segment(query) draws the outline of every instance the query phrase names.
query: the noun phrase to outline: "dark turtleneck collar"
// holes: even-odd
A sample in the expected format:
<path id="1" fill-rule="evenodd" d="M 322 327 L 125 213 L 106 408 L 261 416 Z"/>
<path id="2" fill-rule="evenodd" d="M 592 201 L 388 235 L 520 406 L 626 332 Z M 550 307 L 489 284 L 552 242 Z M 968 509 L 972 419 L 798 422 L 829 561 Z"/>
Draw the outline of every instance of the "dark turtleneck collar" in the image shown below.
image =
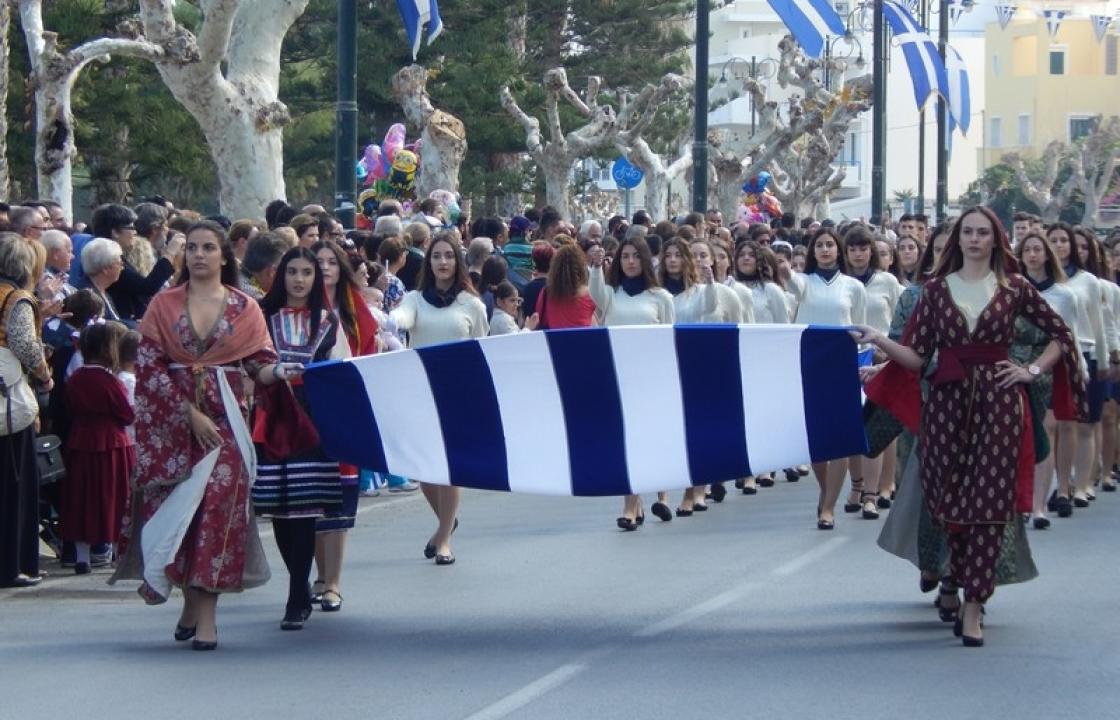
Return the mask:
<path id="1" fill-rule="evenodd" d="M 1055 282 L 1052 278 L 1048 277 L 1040 281 L 1037 281 L 1028 274 L 1024 273 L 1025 276 L 1029 281 L 1040 293 L 1044 292 L 1053 286 Z"/>
<path id="2" fill-rule="evenodd" d="M 445 292 L 441 291 L 433 285 L 425 288 L 422 292 L 422 296 L 428 303 L 437 308 L 444 308 L 450 306 L 455 300 L 458 294 L 453 288 Z"/>
<path id="3" fill-rule="evenodd" d="M 662 286 L 672 295 L 676 296 L 684 292 L 686 288 L 683 278 L 674 278 L 670 276 L 666 276 Z"/>
<path id="4" fill-rule="evenodd" d="M 817 267 L 814 271 L 814 273 L 821 277 L 826 283 L 831 282 L 840 271 L 838 266 L 828 269 Z"/>
<path id="5" fill-rule="evenodd" d="M 758 272 L 752 273 L 754 274 L 737 273 L 737 277 L 739 281 L 745 283 L 749 284 L 758 283 L 761 279 L 761 278 Z"/>
<path id="6" fill-rule="evenodd" d="M 868 267 L 864 273 L 860 275 L 851 275 L 856 279 L 862 283 L 865 287 L 873 276 L 875 271 L 872 267 L 868 266 Z"/>
<path id="7" fill-rule="evenodd" d="M 620 286 L 628 295 L 632 297 L 644 292 L 647 288 L 646 279 L 642 276 L 636 277 L 623 277 Z"/>
<path id="8" fill-rule="evenodd" d="M 1068 278 L 1072 278 L 1079 272 L 1079 268 L 1077 268 L 1073 263 L 1069 263 L 1063 268 Z"/>

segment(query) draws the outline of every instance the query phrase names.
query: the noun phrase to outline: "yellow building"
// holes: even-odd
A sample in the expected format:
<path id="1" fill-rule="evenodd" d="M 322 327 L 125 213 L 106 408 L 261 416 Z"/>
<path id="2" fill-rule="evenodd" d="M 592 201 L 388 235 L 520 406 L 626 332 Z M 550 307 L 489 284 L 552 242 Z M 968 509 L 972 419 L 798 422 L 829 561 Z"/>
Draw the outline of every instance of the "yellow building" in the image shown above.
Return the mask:
<path id="1" fill-rule="evenodd" d="M 1052 41 L 1045 21 L 1040 18 L 1013 22 L 1002 30 L 997 22 L 986 26 L 986 72 L 983 146 L 979 150 L 980 171 L 1000 162 L 1005 153 L 1017 152 L 1026 157 L 1039 157 L 1051 141 L 1071 142 L 1090 132 L 1097 116 L 1120 115 L 1120 75 L 1118 71 L 1120 36 L 1114 29 L 1099 43 L 1089 18 L 1067 18 L 1060 26 L 1056 36 Z"/>

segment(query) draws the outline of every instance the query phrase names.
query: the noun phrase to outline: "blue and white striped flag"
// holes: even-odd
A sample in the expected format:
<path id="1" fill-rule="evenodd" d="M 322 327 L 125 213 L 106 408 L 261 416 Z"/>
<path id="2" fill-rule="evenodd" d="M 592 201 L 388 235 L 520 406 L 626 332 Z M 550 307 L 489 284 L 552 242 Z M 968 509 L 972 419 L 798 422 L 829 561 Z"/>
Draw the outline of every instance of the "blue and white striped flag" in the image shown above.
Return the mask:
<path id="1" fill-rule="evenodd" d="M 1106 35 L 1114 19 L 1113 15 L 1100 15 L 1094 14 L 1090 16 L 1096 38 L 1098 42 L 1103 42 Z"/>
<path id="2" fill-rule="evenodd" d="M 427 43 L 430 45 L 442 31 L 443 25 L 439 12 L 437 0 L 397 0 L 398 8 L 412 48 L 412 56 L 415 61 L 422 43 L 422 32 L 424 25 L 428 27 Z"/>
<path id="3" fill-rule="evenodd" d="M 950 45 L 946 45 L 946 70 L 948 82 L 948 104 L 950 112 L 950 135 L 954 125 L 960 128 L 962 135 L 966 136 L 969 129 L 971 112 L 969 75 L 963 59 L 955 48 Z"/>
<path id="4" fill-rule="evenodd" d="M 1055 40 L 1061 24 L 1064 19 L 1070 12 L 1063 10 L 1053 10 L 1047 9 L 1042 12 L 1048 27 L 1051 40 Z"/>
<path id="5" fill-rule="evenodd" d="M 1016 5 L 1000 3 L 996 5 L 996 11 L 1001 30 L 1005 30 L 1007 26 L 1012 20 L 1018 9 Z"/>
<path id="6" fill-rule="evenodd" d="M 939 94 L 944 96 L 948 91 L 948 81 L 945 66 L 941 58 L 936 44 L 930 36 L 922 30 L 917 22 L 904 6 L 891 0 L 885 0 L 883 4 L 884 15 L 896 40 L 902 48 L 912 80 L 916 104 L 919 110 L 923 109 L 931 96 Z"/>
<path id="7" fill-rule="evenodd" d="M 392 473 L 440 485 L 564 496 L 616 496 L 706 484 L 805 463 L 865 453 L 856 345 L 845 329 L 782 325 L 684 325 L 585 329 L 522 333 L 313 365 L 304 374 L 305 387 L 324 450 L 332 457 L 375 471 Z"/>
<path id="8" fill-rule="evenodd" d="M 843 21 L 828 0 L 766 0 L 808 56 L 818 59 L 824 50 L 826 35 L 844 35 L 846 31 Z"/>

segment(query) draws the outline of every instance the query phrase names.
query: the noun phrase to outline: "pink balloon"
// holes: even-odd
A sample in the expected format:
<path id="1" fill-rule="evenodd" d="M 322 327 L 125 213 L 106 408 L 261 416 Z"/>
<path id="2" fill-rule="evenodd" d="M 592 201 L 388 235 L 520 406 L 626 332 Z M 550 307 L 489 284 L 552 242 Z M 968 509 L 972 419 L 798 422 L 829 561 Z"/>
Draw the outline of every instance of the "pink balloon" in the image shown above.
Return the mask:
<path id="1" fill-rule="evenodd" d="M 385 136 L 381 149 L 390 166 L 393 162 L 397 151 L 405 147 L 406 129 L 403 124 L 397 123 L 390 127 Z"/>
<path id="2" fill-rule="evenodd" d="M 386 176 L 386 169 L 383 161 L 381 147 L 370 143 L 365 149 L 361 163 L 367 173 L 367 184 L 372 184 L 373 181 L 380 180 Z"/>

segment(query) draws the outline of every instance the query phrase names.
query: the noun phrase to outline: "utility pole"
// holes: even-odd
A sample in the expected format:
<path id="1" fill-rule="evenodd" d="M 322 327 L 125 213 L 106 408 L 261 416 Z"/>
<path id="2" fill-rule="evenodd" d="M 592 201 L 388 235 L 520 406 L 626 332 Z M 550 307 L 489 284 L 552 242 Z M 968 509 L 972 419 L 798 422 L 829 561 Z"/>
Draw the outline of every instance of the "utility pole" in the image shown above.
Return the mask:
<path id="1" fill-rule="evenodd" d="M 871 181 L 872 198 L 871 219 L 874 224 L 880 224 L 885 202 L 885 171 L 886 149 L 885 115 L 886 81 L 886 56 L 887 48 L 883 8 L 883 0 L 874 0 L 873 7 L 873 102 L 872 177 Z"/>
<path id="2" fill-rule="evenodd" d="M 357 0 L 337 0 L 338 57 L 335 152 L 335 191 L 334 200 L 338 218 L 345 228 L 355 228 L 357 179 L 356 172 L 358 135 L 357 120 L 358 115 L 356 78 L 357 56 Z"/>
<path id="3" fill-rule="evenodd" d="M 938 128 L 936 205 L 937 221 L 943 221 L 947 214 L 948 196 L 947 186 L 949 130 L 948 121 L 948 105 L 940 96 L 937 103 L 938 112 L 937 117 L 937 130 Z M 943 64 L 947 54 L 947 48 L 949 37 L 949 0 L 939 0 L 940 18 L 938 47 Z"/>
<path id="4" fill-rule="evenodd" d="M 695 39 L 695 130 L 692 154 L 693 166 L 692 211 L 705 212 L 707 203 L 708 153 L 707 134 L 708 128 L 709 16 L 709 0 L 697 0 L 697 9 Z"/>

